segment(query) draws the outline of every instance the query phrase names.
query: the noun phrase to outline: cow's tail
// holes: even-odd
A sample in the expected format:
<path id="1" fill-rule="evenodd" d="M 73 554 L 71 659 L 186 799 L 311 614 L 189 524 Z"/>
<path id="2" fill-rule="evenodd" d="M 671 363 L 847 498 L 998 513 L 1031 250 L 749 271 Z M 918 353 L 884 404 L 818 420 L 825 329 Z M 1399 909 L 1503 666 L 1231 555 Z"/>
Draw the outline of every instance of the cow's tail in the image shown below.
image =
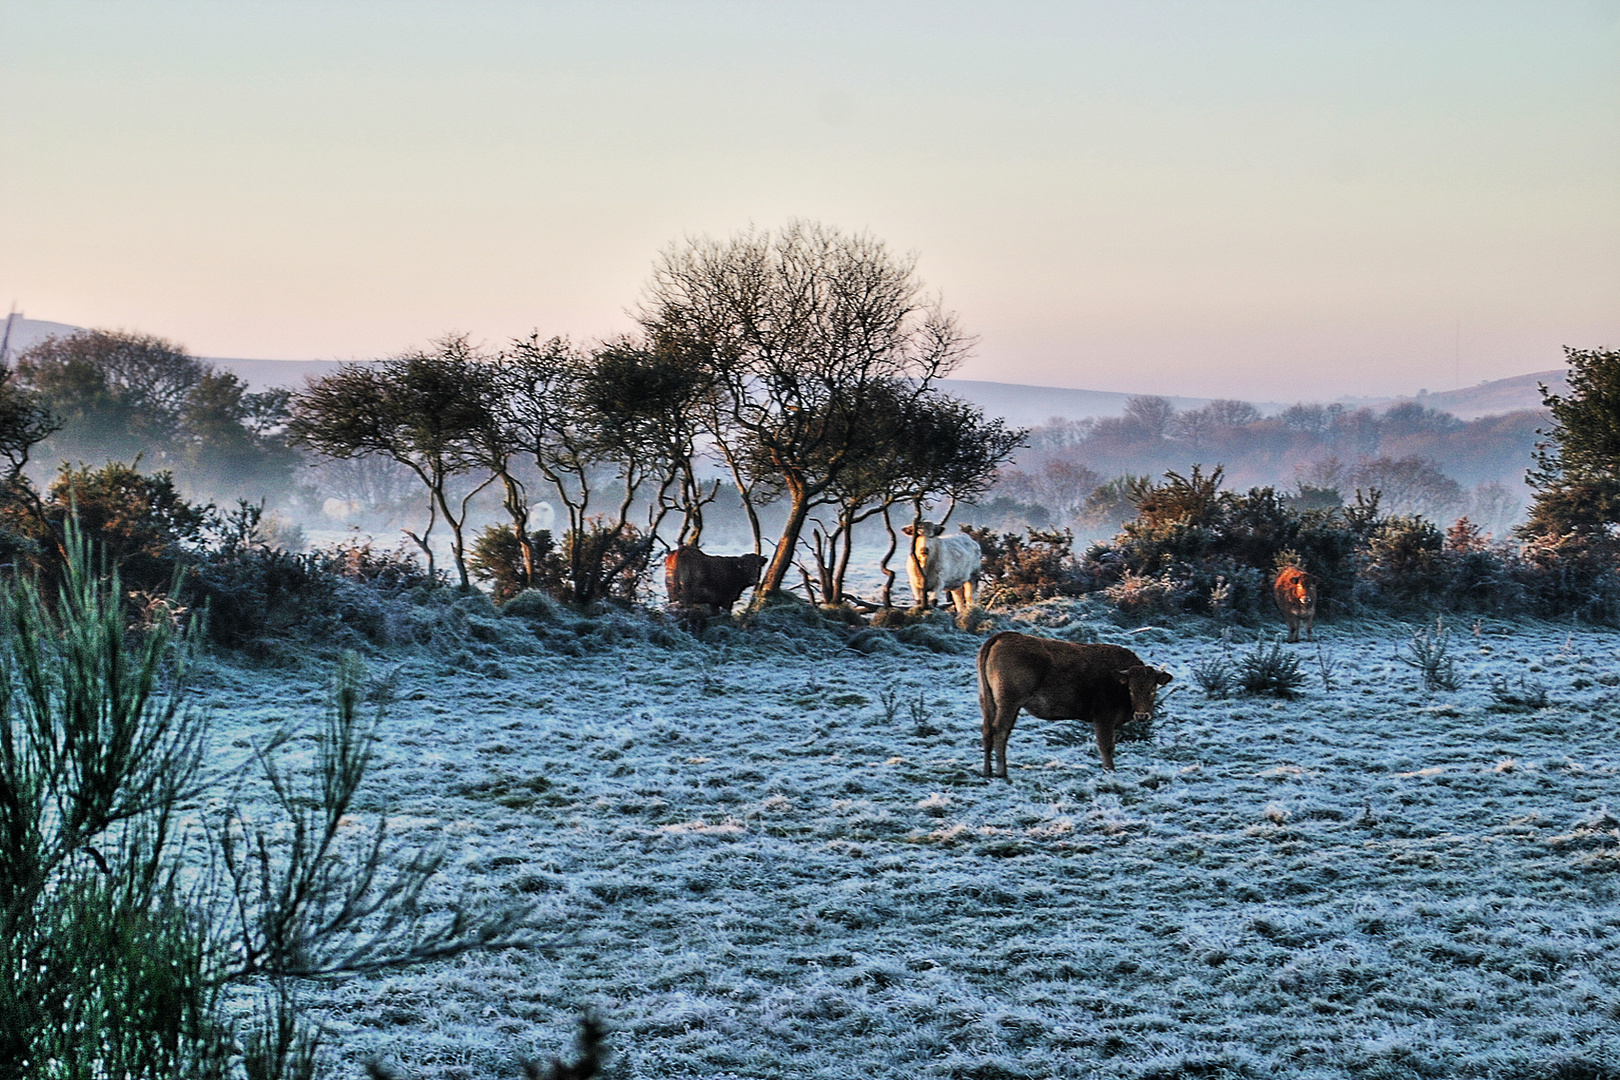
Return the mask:
<path id="1" fill-rule="evenodd" d="M 997 633 L 987 640 L 979 649 L 976 660 L 981 715 L 985 724 L 993 723 L 996 707 L 993 689 L 987 671 L 987 659 L 991 648 L 1002 635 Z"/>

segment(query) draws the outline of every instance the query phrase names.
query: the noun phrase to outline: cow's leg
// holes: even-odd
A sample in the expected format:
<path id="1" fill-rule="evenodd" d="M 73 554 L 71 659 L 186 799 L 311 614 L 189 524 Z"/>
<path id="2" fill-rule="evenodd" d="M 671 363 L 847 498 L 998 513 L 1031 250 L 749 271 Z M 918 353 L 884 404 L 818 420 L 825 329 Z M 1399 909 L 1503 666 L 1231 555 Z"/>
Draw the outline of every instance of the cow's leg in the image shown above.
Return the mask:
<path id="1" fill-rule="evenodd" d="M 981 703 L 982 711 L 982 739 L 984 758 L 983 770 L 982 774 L 984 778 L 993 778 L 992 756 L 996 745 L 996 712 L 994 704 L 988 701 Z"/>
<path id="2" fill-rule="evenodd" d="M 1300 621 L 1296 618 L 1290 617 L 1287 622 L 1289 632 L 1286 640 L 1290 643 L 1295 643 L 1299 641 L 1299 633 Z"/>
<path id="3" fill-rule="evenodd" d="M 1115 719 L 1111 716 L 1093 718 L 1094 732 L 1102 763 L 1105 770 L 1114 771 Z"/>
<path id="4" fill-rule="evenodd" d="M 907 574 L 915 605 L 926 609 L 928 605 L 928 593 L 925 574 L 916 557 L 915 550 L 908 552 L 906 563 Z"/>
<path id="5" fill-rule="evenodd" d="M 998 705 L 994 727 L 994 736 L 996 759 L 996 778 L 1009 779 L 1008 767 L 1007 744 L 1019 710 L 1020 706 L 1010 706 L 1004 701 Z"/>

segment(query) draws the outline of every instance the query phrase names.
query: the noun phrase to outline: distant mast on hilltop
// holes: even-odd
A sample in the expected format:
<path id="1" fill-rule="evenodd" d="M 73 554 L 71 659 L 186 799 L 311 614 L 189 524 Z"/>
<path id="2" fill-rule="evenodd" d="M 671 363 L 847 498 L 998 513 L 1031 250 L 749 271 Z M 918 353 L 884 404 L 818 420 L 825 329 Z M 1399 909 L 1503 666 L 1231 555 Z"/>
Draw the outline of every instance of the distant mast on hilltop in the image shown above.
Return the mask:
<path id="1" fill-rule="evenodd" d="M 6 363 L 9 353 L 11 335 L 14 322 L 21 316 L 14 303 L 7 318 L 3 337 L 0 337 L 0 368 L 3 368 Z"/>

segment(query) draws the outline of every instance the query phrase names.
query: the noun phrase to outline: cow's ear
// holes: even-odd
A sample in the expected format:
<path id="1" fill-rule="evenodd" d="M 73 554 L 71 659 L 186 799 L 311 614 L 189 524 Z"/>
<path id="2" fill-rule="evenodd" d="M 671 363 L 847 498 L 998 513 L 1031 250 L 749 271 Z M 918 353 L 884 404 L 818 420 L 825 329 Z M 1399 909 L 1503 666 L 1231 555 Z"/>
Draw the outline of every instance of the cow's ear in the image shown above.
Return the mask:
<path id="1" fill-rule="evenodd" d="M 944 524 L 934 525 L 932 535 L 937 536 L 941 535 L 945 530 Z"/>
<path id="2" fill-rule="evenodd" d="M 903 534 L 910 536 L 916 535 L 914 531 L 915 527 L 912 525 L 906 525 L 901 530 Z"/>
<path id="3" fill-rule="evenodd" d="M 1116 674 L 1116 679 L 1122 684 L 1129 684 L 1130 669 L 1121 669 Z"/>
<path id="4" fill-rule="evenodd" d="M 1166 670 L 1160 669 L 1156 674 L 1156 683 L 1161 686 L 1173 681 L 1173 675 Z"/>

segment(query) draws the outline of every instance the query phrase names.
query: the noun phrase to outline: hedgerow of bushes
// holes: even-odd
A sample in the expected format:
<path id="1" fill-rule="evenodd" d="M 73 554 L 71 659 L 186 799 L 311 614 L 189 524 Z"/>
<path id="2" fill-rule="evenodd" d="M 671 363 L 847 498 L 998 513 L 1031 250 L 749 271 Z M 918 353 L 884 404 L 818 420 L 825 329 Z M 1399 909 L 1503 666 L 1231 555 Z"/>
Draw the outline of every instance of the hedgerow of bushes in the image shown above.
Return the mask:
<path id="1" fill-rule="evenodd" d="M 887 651 L 900 644 L 948 652 L 969 651 L 976 624 L 894 610 L 868 621 L 846 608 L 824 610 L 782 593 L 750 615 L 695 626 L 630 610 L 650 559 L 645 536 L 593 527 L 581 541 L 590 558 L 574 558 L 573 535 L 533 534 L 530 570 L 509 527 L 491 526 L 477 541 L 472 562 L 492 584 L 492 598 L 451 588 L 404 546 L 388 550 L 360 538 L 306 552 L 291 552 L 272 542 L 261 508 L 244 502 L 228 513 L 186 503 L 166 473 L 143 475 L 131 465 L 110 464 L 98 470 L 64 468 L 31 514 L 12 502 L 0 515 L 0 543 L 12 565 L 30 568 L 48 588 L 61 577 L 61 534 L 72 515 L 121 574 L 135 621 L 205 612 L 207 632 L 213 642 L 273 661 L 302 641 L 341 647 L 430 647 L 450 665 L 502 677 L 501 654 L 529 650 L 580 655 L 634 642 L 679 649 L 703 641 L 758 649 Z M 1376 493 L 1329 506 L 1318 491 L 1304 501 L 1261 487 L 1241 493 L 1221 490 L 1221 470 L 1188 474 L 1167 473 L 1164 482 L 1132 481 L 1139 513 L 1112 539 L 1077 553 L 1067 530 L 1030 530 L 1024 535 L 968 527 L 984 552 L 982 600 L 998 608 L 1087 595 L 1103 599 L 1126 620 L 1166 619 L 1190 612 L 1237 625 L 1259 625 L 1275 618 L 1270 585 L 1279 566 L 1301 565 L 1320 580 L 1319 613 L 1325 617 L 1380 611 L 1407 614 L 1447 611 L 1577 617 L 1620 623 L 1620 544 L 1602 528 L 1524 537 L 1520 544 L 1491 540 L 1463 518 L 1446 531 L 1418 515 L 1380 515 Z M 604 599 L 581 605 L 569 602 L 581 588 Z M 574 580 L 583 565 L 595 577 L 583 586 Z"/>
<path id="2" fill-rule="evenodd" d="M 1517 542 L 1490 539 L 1464 517 L 1445 530 L 1420 515 L 1381 515 L 1377 492 L 1356 492 L 1355 502 L 1346 505 L 1336 492 L 1311 489 L 1304 496 L 1282 495 L 1268 487 L 1239 492 L 1221 490 L 1222 469 L 1207 473 L 1196 465 L 1187 476 L 1169 471 L 1161 484 L 1135 479 L 1130 484 L 1138 512 L 1111 540 L 1095 543 L 1075 558 L 1066 532 L 1030 529 L 1026 537 L 969 529 L 985 550 L 985 596 L 999 603 L 1020 604 L 1054 596 L 1103 595 L 1125 618 L 1150 619 L 1192 613 L 1249 626 L 1276 617 L 1270 586 L 1280 567 L 1297 564 L 1319 579 L 1319 613 L 1328 616 L 1380 611 L 1402 614 L 1441 611 L 1579 618 L 1608 623 L 1620 622 L 1620 541 L 1599 527 L 1550 535 L 1528 532 Z"/>

